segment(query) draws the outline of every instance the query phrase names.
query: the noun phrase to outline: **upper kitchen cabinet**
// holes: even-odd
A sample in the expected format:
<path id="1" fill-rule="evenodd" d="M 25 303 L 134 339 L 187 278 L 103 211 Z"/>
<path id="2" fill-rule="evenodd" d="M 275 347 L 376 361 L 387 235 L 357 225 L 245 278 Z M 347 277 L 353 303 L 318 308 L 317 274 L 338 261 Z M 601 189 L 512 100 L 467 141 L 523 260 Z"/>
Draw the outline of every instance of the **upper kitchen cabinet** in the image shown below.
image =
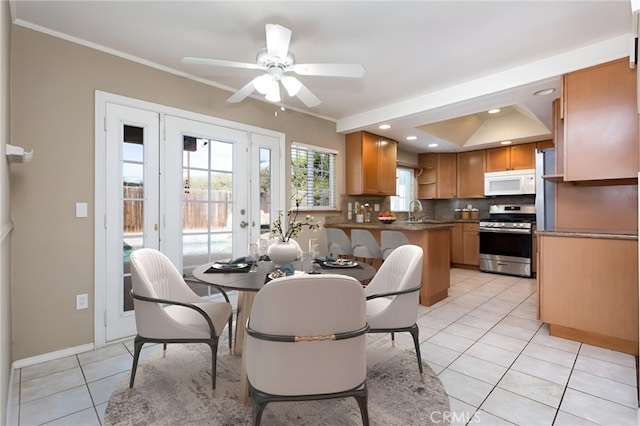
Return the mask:
<path id="1" fill-rule="evenodd" d="M 579 181 L 636 178 L 639 168 L 637 87 L 636 70 L 629 67 L 628 57 L 567 74 L 563 78 L 564 158 L 564 181 Z"/>
<path id="2" fill-rule="evenodd" d="M 527 143 L 525 144 L 487 149 L 486 156 L 486 172 L 492 172 L 514 170 L 531 169 L 535 168 L 535 157 L 536 143 Z"/>
<path id="3" fill-rule="evenodd" d="M 476 150 L 457 154 L 457 198 L 484 198 L 484 174 L 486 170 L 486 150 Z"/>
<path id="4" fill-rule="evenodd" d="M 348 195 L 396 195 L 396 179 L 397 145 L 396 141 L 366 132 L 357 132 L 346 135 L 346 191 Z"/>
<path id="5" fill-rule="evenodd" d="M 423 199 L 450 199 L 456 197 L 456 192 L 457 158 L 455 153 L 429 153 L 418 155 L 418 166 L 423 170 L 418 178 L 418 198 Z"/>

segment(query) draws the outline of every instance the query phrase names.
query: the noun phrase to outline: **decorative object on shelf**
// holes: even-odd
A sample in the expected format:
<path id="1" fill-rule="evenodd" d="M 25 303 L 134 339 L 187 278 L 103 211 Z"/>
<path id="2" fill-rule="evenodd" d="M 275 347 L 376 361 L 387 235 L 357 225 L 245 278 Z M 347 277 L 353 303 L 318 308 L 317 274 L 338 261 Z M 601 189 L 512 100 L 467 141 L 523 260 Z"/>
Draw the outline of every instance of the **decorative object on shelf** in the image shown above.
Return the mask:
<path id="1" fill-rule="evenodd" d="M 33 157 L 33 150 L 26 152 L 22 147 L 6 144 L 6 156 L 9 162 L 14 163 L 22 163 L 31 161 Z"/>

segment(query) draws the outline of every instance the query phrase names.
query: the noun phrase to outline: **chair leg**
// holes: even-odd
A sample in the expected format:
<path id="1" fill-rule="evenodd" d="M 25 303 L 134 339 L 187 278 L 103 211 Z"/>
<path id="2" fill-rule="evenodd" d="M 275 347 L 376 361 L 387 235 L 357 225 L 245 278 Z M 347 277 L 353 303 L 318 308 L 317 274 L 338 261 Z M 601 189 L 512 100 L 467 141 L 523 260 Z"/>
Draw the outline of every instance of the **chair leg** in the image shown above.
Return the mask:
<path id="1" fill-rule="evenodd" d="M 211 348 L 212 356 L 212 389 L 211 398 L 215 398 L 216 385 L 217 367 L 217 356 L 218 338 L 216 338 L 212 341 L 207 342 Z"/>
<path id="2" fill-rule="evenodd" d="M 167 347 L 167 343 L 165 343 L 167 342 L 163 343 L 163 358 L 166 358 Z"/>
<path id="3" fill-rule="evenodd" d="M 395 333 L 393 332 L 391 332 L 392 347 L 395 347 Z"/>
<path id="4" fill-rule="evenodd" d="M 144 341 L 137 334 L 134 340 L 134 355 L 132 367 L 131 372 L 129 389 L 128 396 L 130 398 L 132 394 L 138 362 L 140 353 L 143 345 L 144 345 Z"/>
<path id="5" fill-rule="evenodd" d="M 363 425 L 364 426 L 369 426 L 368 403 L 367 391 L 366 384 L 363 384 L 363 391 L 353 396 L 357 402 L 360 409 Z"/>
<path id="6" fill-rule="evenodd" d="M 423 368 L 420 349 L 419 340 L 419 329 L 416 323 L 409 330 L 413 338 L 420 373 L 420 377 L 421 381 L 424 381 Z"/>
<path id="7" fill-rule="evenodd" d="M 269 401 L 264 400 L 261 396 L 251 389 L 250 390 L 250 395 L 252 403 L 252 414 L 253 426 L 260 426 L 261 422 L 261 418 L 264 410 Z"/>
<path id="8" fill-rule="evenodd" d="M 232 338 L 232 330 L 233 316 L 233 312 L 230 317 L 228 322 L 228 326 L 229 330 L 228 329 L 229 337 L 229 353 L 231 354 L 233 353 Z"/>

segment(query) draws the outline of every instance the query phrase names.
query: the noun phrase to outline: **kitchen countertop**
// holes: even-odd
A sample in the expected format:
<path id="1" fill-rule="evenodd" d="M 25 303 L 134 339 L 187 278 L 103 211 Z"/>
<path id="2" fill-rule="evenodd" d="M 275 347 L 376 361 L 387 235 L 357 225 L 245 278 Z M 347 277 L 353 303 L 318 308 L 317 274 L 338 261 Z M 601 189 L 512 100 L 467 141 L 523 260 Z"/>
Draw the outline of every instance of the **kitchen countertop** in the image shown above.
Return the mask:
<path id="1" fill-rule="evenodd" d="M 359 222 L 345 222 L 325 223 L 323 227 L 329 228 L 368 229 L 385 230 L 418 231 L 442 229 L 446 229 L 452 227 L 452 222 L 440 221 L 435 221 L 412 223 L 405 221 L 399 221 L 389 224 L 384 224 L 377 220 L 376 221 L 357 223 Z"/>
<path id="2" fill-rule="evenodd" d="M 637 231 L 625 230 L 607 232 L 591 229 L 554 229 L 552 230 L 540 230 L 536 231 L 536 235 L 543 236 L 568 237 L 581 238 L 617 239 L 622 240 L 638 240 L 638 235 Z"/>

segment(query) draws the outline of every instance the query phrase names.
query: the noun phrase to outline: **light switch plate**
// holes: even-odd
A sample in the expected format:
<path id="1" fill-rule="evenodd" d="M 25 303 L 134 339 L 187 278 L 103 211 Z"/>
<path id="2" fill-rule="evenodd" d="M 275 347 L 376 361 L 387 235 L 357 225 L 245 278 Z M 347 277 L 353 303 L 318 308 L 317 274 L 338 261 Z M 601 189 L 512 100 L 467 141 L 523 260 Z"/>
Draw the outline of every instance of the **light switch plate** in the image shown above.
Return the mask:
<path id="1" fill-rule="evenodd" d="M 84 218 L 88 217 L 88 204 L 83 202 L 77 202 L 76 205 L 76 217 L 79 218 Z"/>

